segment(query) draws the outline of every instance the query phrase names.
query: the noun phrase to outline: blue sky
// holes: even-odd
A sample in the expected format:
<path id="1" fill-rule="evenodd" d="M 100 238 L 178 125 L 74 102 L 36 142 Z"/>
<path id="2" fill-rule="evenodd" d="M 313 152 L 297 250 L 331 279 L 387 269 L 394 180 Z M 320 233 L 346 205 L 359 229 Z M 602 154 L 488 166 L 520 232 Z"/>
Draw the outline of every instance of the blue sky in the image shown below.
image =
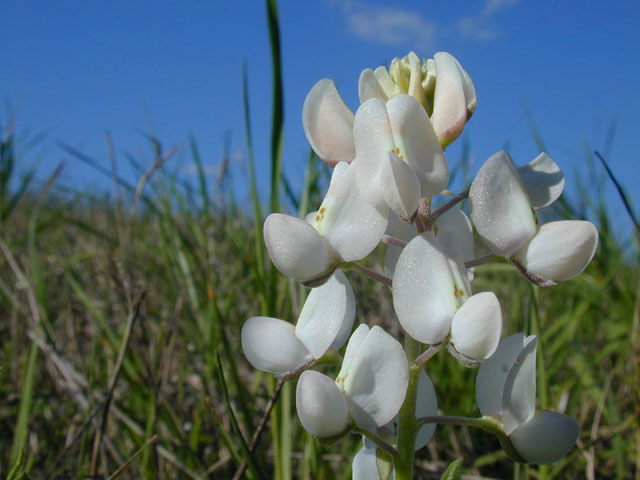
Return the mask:
<path id="1" fill-rule="evenodd" d="M 362 68 L 375 67 L 413 50 L 425 58 L 442 49 L 453 53 L 472 76 L 478 93 L 478 107 L 465 132 L 477 168 L 491 154 L 507 145 L 517 164 L 524 164 L 538 154 L 521 103 L 526 103 L 551 155 L 570 176 L 572 170 L 584 170 L 583 147 L 602 150 L 611 121 L 617 124 L 609 161 L 636 203 L 640 206 L 640 163 L 637 159 L 640 148 L 639 30 L 640 2 L 490 0 L 458 2 L 399 1 L 395 2 L 318 0 L 307 2 L 288 0 L 279 2 L 285 102 L 285 171 L 294 184 L 301 181 L 308 147 L 299 117 L 304 98 L 317 79 L 334 78 L 345 101 L 354 110 L 357 106 L 357 79 Z M 46 132 L 46 139 L 24 157 L 25 162 L 38 161 L 42 179 L 62 160 L 66 162 L 60 183 L 76 188 L 95 187 L 110 188 L 110 182 L 71 158 L 57 146 L 57 140 L 72 145 L 108 167 L 104 131 L 112 132 L 121 174 L 130 176 L 124 151 L 135 155 L 146 164 L 152 157 L 141 132 L 153 132 L 167 148 L 176 144 L 183 149 L 171 166 L 188 178 L 193 175 L 186 141 L 189 134 L 195 135 L 203 158 L 213 173 L 222 155 L 224 136 L 230 133 L 232 157 L 240 163 L 245 156 L 241 80 L 243 60 L 248 63 L 253 129 L 259 177 L 267 180 L 271 98 L 271 66 L 264 4 L 259 1 L 177 1 L 123 0 L 79 2 L 5 1 L 0 19 L 0 120 L 5 127 L 10 113 L 15 113 L 17 131 Z M 456 162 L 461 147 L 454 145 L 448 151 L 451 164 Z M 621 208 L 612 194 L 613 207 Z"/>

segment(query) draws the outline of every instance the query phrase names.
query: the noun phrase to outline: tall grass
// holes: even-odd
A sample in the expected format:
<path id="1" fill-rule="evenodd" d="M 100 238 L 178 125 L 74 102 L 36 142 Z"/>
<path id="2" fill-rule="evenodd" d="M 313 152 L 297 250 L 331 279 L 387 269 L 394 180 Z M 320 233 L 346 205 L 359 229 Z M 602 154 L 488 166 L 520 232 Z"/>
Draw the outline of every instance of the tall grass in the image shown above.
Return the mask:
<path id="1" fill-rule="evenodd" d="M 249 67 L 244 70 L 244 105 L 252 210 L 238 209 L 233 199 L 214 195 L 194 138 L 188 146 L 199 173 L 196 184 L 186 184 L 160 166 L 173 160 L 173 151 L 163 152 L 159 142 L 150 137 L 151 165 L 130 157 L 141 173 L 138 185 L 127 184 L 110 168 L 103 172 L 114 178 L 114 197 L 57 189 L 54 176 L 46 187 L 36 188 L 30 174 L 10 188 L 17 160 L 14 129 L 2 130 L 0 192 L 0 478 L 17 478 L 25 471 L 32 478 L 266 478 L 349 479 L 352 457 L 362 442 L 357 436 L 325 448 L 303 430 L 296 418 L 292 387 L 252 369 L 241 354 L 239 332 L 246 318 L 260 313 L 294 321 L 307 291 L 282 276 L 270 264 L 261 241 L 262 222 L 266 211 L 281 208 L 283 119 L 276 1 L 266 1 L 274 70 L 271 158 L 253 158 Z M 417 455 L 418 478 L 439 478 L 453 459 L 460 458 L 462 475 L 489 478 L 638 478 L 640 467 L 639 275 L 637 242 L 630 248 L 616 238 L 604 196 L 593 195 L 607 178 L 600 177 L 594 191 L 584 178 L 576 201 L 564 201 L 555 216 L 596 219 L 602 236 L 599 250 L 589 269 L 578 278 L 548 290 L 530 286 L 505 264 L 478 267 L 474 289 L 496 291 L 506 313 L 506 333 L 524 330 L 539 335 L 539 404 L 577 417 L 583 429 L 577 446 L 567 458 L 549 467 L 515 466 L 502 452 L 497 441 L 483 433 L 463 428 L 438 428 L 435 438 Z M 437 390 L 440 408 L 445 414 L 477 415 L 473 385 L 475 373 L 443 357 L 432 359 L 428 368 Z M 350 273 L 358 299 L 358 321 L 397 329 L 388 291 Z M 302 192 L 294 198 L 302 215 L 316 206 L 322 191 L 323 169 L 310 154 Z M 272 166 L 268 206 L 258 201 L 254 163 L 269 161 Z M 97 161 L 67 148 L 68 159 L 98 165 Z M 381 250 L 371 257 L 370 266 L 381 270 Z M 228 188 L 228 173 L 215 182 L 218 189 Z"/>

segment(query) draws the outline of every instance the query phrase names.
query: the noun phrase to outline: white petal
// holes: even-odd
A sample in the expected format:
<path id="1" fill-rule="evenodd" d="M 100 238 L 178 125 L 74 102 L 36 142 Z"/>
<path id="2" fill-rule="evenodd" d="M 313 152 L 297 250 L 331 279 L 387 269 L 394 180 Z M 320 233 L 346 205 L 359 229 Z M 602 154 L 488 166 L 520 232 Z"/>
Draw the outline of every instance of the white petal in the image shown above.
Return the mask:
<path id="1" fill-rule="evenodd" d="M 446 52 L 439 52 L 434 55 L 436 70 L 436 81 L 434 97 L 434 107 L 431 119 L 434 129 L 440 141 L 441 145 L 446 146 L 459 136 L 467 120 L 467 106 L 465 94 L 465 86 L 467 82 L 461 71 L 455 58 Z"/>
<path id="2" fill-rule="evenodd" d="M 394 212 L 391 212 L 389 218 L 389 223 L 386 234 L 403 241 L 408 242 L 417 235 L 417 231 L 415 225 L 404 221 Z M 403 248 L 388 243 L 386 250 L 384 267 L 386 276 L 392 278 L 394 274 L 396 264 L 399 257 L 402 252 Z"/>
<path id="3" fill-rule="evenodd" d="M 352 480 L 379 480 L 380 478 L 377 462 L 377 448 L 362 448 L 354 457 L 352 465 Z"/>
<path id="4" fill-rule="evenodd" d="M 316 216 L 317 218 L 318 213 L 317 209 L 316 211 L 312 211 L 307 214 L 304 219 L 304 220 L 312 226 L 315 221 Z"/>
<path id="5" fill-rule="evenodd" d="M 431 344 L 443 341 L 449 332 L 452 319 L 458 308 L 470 293 L 466 273 L 462 274 L 464 267 L 456 264 L 454 260 L 446 256 L 441 245 L 431 232 L 425 232 L 412 240 L 403 250 L 397 262 L 393 279 L 393 304 L 400 323 L 409 335 L 423 343 Z"/>
<path id="6" fill-rule="evenodd" d="M 532 418 L 519 427 L 508 436 L 517 451 L 528 462 L 539 464 L 550 464 L 564 457 L 570 452 L 578 438 L 580 431 L 579 423 L 572 417 L 556 412 L 543 410 L 535 412 Z"/>
<path id="7" fill-rule="evenodd" d="M 313 358 L 302 342 L 295 336 L 294 325 L 279 319 L 268 317 L 252 317 L 246 321 L 242 328 L 241 335 L 241 342 L 244 353 L 250 363 L 259 370 L 276 374 L 281 374 L 295 369 Z"/>
<path id="8" fill-rule="evenodd" d="M 476 379 L 476 400 L 480 410 L 483 415 L 494 414 L 499 414 L 502 410 L 502 397 L 505 381 L 508 374 L 523 348 L 525 337 L 525 333 L 517 333 L 503 339 L 499 344 L 497 349 L 493 355 L 481 364 Z"/>
<path id="9" fill-rule="evenodd" d="M 371 98 L 377 98 L 385 102 L 388 98 L 386 94 L 373 71 L 370 69 L 366 69 L 361 72 L 359 79 L 358 91 L 360 102 L 362 103 Z"/>
<path id="10" fill-rule="evenodd" d="M 420 418 L 428 416 L 436 416 L 438 411 L 436 393 L 432 382 L 429 376 L 422 369 L 419 376 L 417 397 L 416 400 L 416 418 Z M 426 424 L 419 430 L 414 449 L 417 450 L 425 446 L 432 437 L 435 431 L 436 424 Z"/>
<path id="11" fill-rule="evenodd" d="M 493 355 L 499 343 L 502 327 L 502 316 L 499 301 L 493 292 L 483 292 L 472 296 L 466 301 L 454 316 L 451 328 L 451 340 L 457 351 L 473 360 L 484 360 Z"/>
<path id="12" fill-rule="evenodd" d="M 356 159 L 351 165 L 343 163 L 338 164 L 334 170 L 329 188 L 321 206 L 313 226 L 327 241 L 340 256 L 343 261 L 355 261 L 364 258 L 378 245 L 387 226 L 389 212 L 387 206 L 375 207 L 368 203 L 360 194 L 356 181 L 355 170 L 360 159 Z"/>
<path id="13" fill-rule="evenodd" d="M 339 261 L 336 254 L 330 250 L 329 246 L 313 227 L 303 220 L 283 214 L 276 213 L 268 216 L 264 224 L 264 240 L 270 257 L 277 269 L 288 277 L 303 281 L 308 281 L 319 277 L 333 268 Z"/>
<path id="14" fill-rule="evenodd" d="M 388 161 L 388 152 L 393 150 L 395 146 L 385 105 L 382 101 L 375 97 L 364 102 L 356 111 L 353 129 L 356 156 L 358 160 L 356 168 L 356 175 L 358 188 L 366 201 L 376 206 L 386 205 L 381 190 L 383 164 Z"/>
<path id="15" fill-rule="evenodd" d="M 537 222 L 534 212 L 523 185 L 510 157 L 506 152 L 500 151 L 490 157 L 480 169 L 472 183 L 469 195 L 469 204 L 472 220 L 479 234 L 487 245 L 494 253 L 509 258 L 532 239 L 537 230 Z"/>
<path id="16" fill-rule="evenodd" d="M 304 130 L 308 140 L 316 154 L 326 163 L 331 166 L 341 161 L 351 162 L 355 156 L 355 150 L 353 138 L 353 125 L 354 115 L 344 103 L 336 89 L 333 80 L 323 79 L 316 83 L 307 96 L 303 105 L 302 116 Z"/>
<path id="17" fill-rule="evenodd" d="M 383 196 L 389 208 L 399 215 L 403 218 L 409 220 L 418 209 L 421 196 L 421 188 L 420 183 L 412 168 L 395 154 L 389 151 L 388 157 L 389 161 L 383 164 L 382 187 Z"/>
<path id="18" fill-rule="evenodd" d="M 457 258 L 460 258 L 462 262 L 473 259 L 475 251 L 475 245 L 473 233 L 473 228 L 471 222 L 465 213 L 455 206 L 438 218 L 435 224 L 434 231 L 440 243 L 447 252 Z M 467 268 L 467 275 L 470 282 L 474 279 L 474 268 Z"/>
<path id="19" fill-rule="evenodd" d="M 534 335 L 525 339 L 525 345 L 508 374 L 505 381 L 502 400 L 502 408 L 504 431 L 508 435 L 532 417 L 535 411 L 536 395 L 536 355 L 537 339 Z"/>
<path id="20" fill-rule="evenodd" d="M 360 428 L 371 429 L 382 426 L 391 421 L 400 409 L 404 400 L 408 383 L 408 363 L 403 349 L 400 343 L 378 326 L 374 326 L 360 343 L 354 356 L 347 366 L 343 365 L 336 382 L 344 393 L 348 403 L 350 412 L 355 422 Z"/>
<path id="21" fill-rule="evenodd" d="M 535 209 L 541 209 L 551 204 L 561 195 L 565 185 L 565 178 L 563 173 L 555 162 L 546 153 L 542 153 L 528 164 L 518 168 L 521 179 L 526 189 L 530 199 Z"/>
<path id="22" fill-rule="evenodd" d="M 386 105 L 395 145 L 397 149 L 396 153 L 408 163 L 414 170 L 420 181 L 422 189 L 422 196 L 431 197 L 438 194 L 447 186 L 449 179 L 449 172 L 444 153 L 424 107 L 413 97 L 403 94 L 399 94 L 390 98 Z"/>
<path id="23" fill-rule="evenodd" d="M 409 85 L 407 93 L 418 101 L 424 108 L 426 105 L 426 98 L 425 93 L 422 87 L 422 75 L 419 57 L 411 50 L 407 56 L 410 66 L 410 74 Z"/>
<path id="24" fill-rule="evenodd" d="M 331 437 L 342 433 L 348 425 L 348 408 L 346 400 L 334 382 L 328 377 L 318 372 L 311 370 L 305 370 L 299 378 L 296 390 L 296 407 L 299 418 L 304 428 L 309 432 L 321 438 Z"/>
<path id="25" fill-rule="evenodd" d="M 380 66 L 374 70 L 374 74 L 387 97 L 391 97 L 393 95 L 397 93 L 395 84 L 391 78 L 388 71 L 384 66 Z"/>
<path id="26" fill-rule="evenodd" d="M 445 250 L 450 253 L 459 252 L 464 260 L 470 260 L 474 258 L 474 242 L 472 226 L 471 222 L 467 216 L 460 208 L 453 207 L 437 219 L 434 231 L 436 237 Z"/>
<path id="27" fill-rule="evenodd" d="M 463 88 L 465 97 L 465 101 L 467 110 L 467 120 L 471 117 L 475 110 L 477 102 L 477 97 L 475 87 L 468 73 L 462 67 L 458 60 L 454 58 L 455 61 L 462 75 L 463 81 Z"/>
<path id="28" fill-rule="evenodd" d="M 357 356 L 357 354 L 364 340 L 369 332 L 369 327 L 364 324 L 360 324 L 354 331 L 351 336 L 347 345 L 340 372 L 347 372 L 351 368 L 351 364 Z"/>
<path id="29" fill-rule="evenodd" d="M 312 289 L 307 298 L 300 314 L 295 330 L 295 334 L 316 359 L 322 357 L 330 347 L 338 349 L 346 342 L 354 322 L 356 305 L 353 290 L 342 270 L 336 270 L 332 276 L 322 286 Z"/>
<path id="30" fill-rule="evenodd" d="M 593 258 L 598 244 L 598 233 L 592 222 L 576 220 L 566 220 L 547 223 L 543 225 L 531 242 L 515 254 L 514 258 L 530 271 L 546 280 L 561 281 L 570 279 L 581 273 Z"/>

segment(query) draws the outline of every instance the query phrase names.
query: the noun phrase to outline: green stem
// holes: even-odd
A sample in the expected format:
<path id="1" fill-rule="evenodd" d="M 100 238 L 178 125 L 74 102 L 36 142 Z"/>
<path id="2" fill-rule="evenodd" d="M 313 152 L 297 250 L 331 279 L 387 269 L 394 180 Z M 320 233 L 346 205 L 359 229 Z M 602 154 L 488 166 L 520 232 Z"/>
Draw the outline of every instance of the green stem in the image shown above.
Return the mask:
<path id="1" fill-rule="evenodd" d="M 392 458 L 397 459 L 398 457 L 398 451 L 392 446 L 386 442 L 380 437 L 371 431 L 365 429 L 361 429 L 357 427 L 354 427 L 354 431 L 365 436 L 374 442 L 380 448 L 381 448 L 391 455 Z"/>
<path id="2" fill-rule="evenodd" d="M 421 368 L 414 363 L 420 352 L 420 343 L 407 335 L 405 339 L 405 349 L 409 364 L 409 381 L 406 395 L 404 403 L 399 413 L 398 438 L 397 444 L 398 454 L 394 461 L 396 480 L 412 480 L 413 468 L 415 450 L 414 449 L 416 437 L 420 426 L 416 421 L 416 417 L 415 413 L 419 376 Z"/>

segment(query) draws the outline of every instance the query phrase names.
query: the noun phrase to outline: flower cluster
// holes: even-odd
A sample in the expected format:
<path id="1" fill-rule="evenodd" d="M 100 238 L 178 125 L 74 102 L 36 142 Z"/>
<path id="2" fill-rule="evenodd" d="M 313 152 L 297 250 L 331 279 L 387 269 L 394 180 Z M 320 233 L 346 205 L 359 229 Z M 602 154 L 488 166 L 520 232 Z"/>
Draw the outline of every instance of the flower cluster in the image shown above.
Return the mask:
<path id="1" fill-rule="evenodd" d="M 545 287 L 580 274 L 595 254 L 598 238 L 594 225 L 585 221 L 558 221 L 540 225 L 535 211 L 550 205 L 563 193 L 564 177 L 556 163 L 545 153 L 518 169 L 505 151 L 497 152 L 486 161 L 467 190 L 457 196 L 448 192 L 449 170 L 444 149 L 459 136 L 476 107 L 476 92 L 470 77 L 455 58 L 444 51 L 422 61 L 412 52 L 386 66 L 362 71 L 359 82 L 360 105 L 354 113 L 346 106 L 331 80 L 321 79 L 309 92 L 301 112 L 305 133 L 314 151 L 333 171 L 328 191 L 318 210 L 301 219 L 279 213 L 269 215 L 264 224 L 264 240 L 271 259 L 279 272 L 312 288 L 295 324 L 271 317 L 251 317 L 242 328 L 242 348 L 253 367 L 289 379 L 297 378 L 296 407 L 303 428 L 325 441 L 335 441 L 353 430 L 365 436 L 364 448 L 353 459 L 353 478 L 411 478 L 414 451 L 424 446 L 433 434 L 436 423 L 456 423 L 455 417 L 438 416 L 436 392 L 423 364 L 443 347 L 466 366 L 480 366 L 475 386 L 481 418 L 459 421 L 464 424 L 475 421 L 479 427 L 497 434 L 509 455 L 520 462 L 551 463 L 569 453 L 580 433 L 577 422 L 563 413 L 535 410 L 536 338 L 519 333 L 501 340 L 503 321 L 499 300 L 493 292 L 471 292 L 476 266 L 491 261 L 509 262 L 528 280 Z M 391 286 L 393 305 L 404 339 L 404 347 L 380 326 L 354 325 L 357 300 L 344 270 L 356 270 Z M 381 242 L 387 244 L 384 272 L 374 272 L 357 263 L 369 255 Z M 334 379 L 328 374 L 338 358 L 342 365 Z M 469 216 L 458 206 L 468 199 Z M 439 194 L 453 196 L 447 202 L 437 198 Z M 394 319 L 379 319 L 383 326 Z"/>

